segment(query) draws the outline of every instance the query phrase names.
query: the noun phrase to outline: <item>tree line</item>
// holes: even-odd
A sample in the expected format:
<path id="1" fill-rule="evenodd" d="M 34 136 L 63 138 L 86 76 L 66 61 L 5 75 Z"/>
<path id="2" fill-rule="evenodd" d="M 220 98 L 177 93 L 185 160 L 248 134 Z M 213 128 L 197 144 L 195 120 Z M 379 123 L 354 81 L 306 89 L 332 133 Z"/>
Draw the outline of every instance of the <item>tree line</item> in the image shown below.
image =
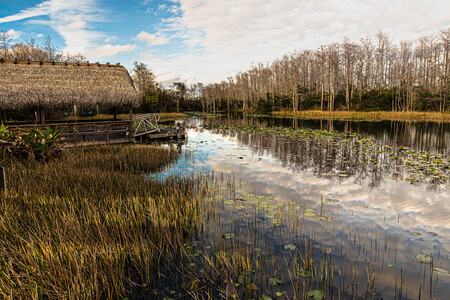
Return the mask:
<path id="1" fill-rule="evenodd" d="M 133 81 L 138 91 L 140 99 L 140 105 L 137 109 L 138 112 L 157 112 L 168 111 L 195 110 L 201 110 L 200 99 L 200 95 L 198 86 L 204 86 L 201 84 L 188 86 L 183 82 L 174 82 L 170 87 L 165 87 L 156 81 L 156 78 L 151 69 L 144 63 L 135 61 L 133 69 L 131 71 Z"/>
<path id="2" fill-rule="evenodd" d="M 340 110 L 355 110 L 366 111 L 375 110 L 398 111 L 448 111 L 450 88 L 449 71 L 450 27 L 428 36 L 424 36 L 413 42 L 405 41 L 395 44 L 387 33 L 379 31 L 374 38 L 364 37 L 356 43 L 345 37 L 342 42 L 323 45 L 315 50 L 300 50 L 285 55 L 269 64 L 258 63 L 247 70 L 220 82 L 206 85 L 200 88 L 202 110 L 212 112 L 221 109 L 235 109 L 264 111 L 288 109 L 294 111 L 310 109 L 331 111 Z M 198 87 L 193 87 L 193 94 L 198 94 Z"/>
<path id="3" fill-rule="evenodd" d="M 87 57 L 80 53 L 73 54 L 61 52 L 58 52 L 54 44 L 50 35 L 46 35 L 43 45 L 38 45 L 33 38 L 21 43 L 14 43 L 11 35 L 6 31 L 2 30 L 0 33 L 0 59 L 7 60 L 29 61 L 58 62 L 66 62 L 70 63 L 85 62 L 87 61 Z"/>

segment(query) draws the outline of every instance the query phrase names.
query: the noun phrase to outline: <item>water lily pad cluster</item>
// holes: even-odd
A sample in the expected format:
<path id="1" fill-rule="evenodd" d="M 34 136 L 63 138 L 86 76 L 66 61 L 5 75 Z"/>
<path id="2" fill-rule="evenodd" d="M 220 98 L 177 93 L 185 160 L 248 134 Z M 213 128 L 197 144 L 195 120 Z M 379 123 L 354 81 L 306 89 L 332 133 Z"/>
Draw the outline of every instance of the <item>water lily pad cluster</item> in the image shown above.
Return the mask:
<path id="1" fill-rule="evenodd" d="M 382 168 L 384 174 L 391 174 L 390 178 L 415 184 L 430 184 L 439 185 L 443 188 L 448 187 L 450 168 L 450 159 L 444 157 L 440 154 L 436 154 L 423 151 L 417 151 L 401 146 L 397 147 L 378 143 L 374 140 L 355 133 L 307 129 L 308 128 L 274 127 L 241 126 L 206 125 L 202 127 L 225 133 L 236 133 L 241 132 L 256 135 L 271 135 L 284 138 L 288 138 L 294 141 L 307 144 L 309 146 L 299 147 L 306 149 L 302 153 L 309 155 L 315 151 L 324 153 L 320 157 L 320 162 L 314 161 L 311 167 L 315 166 L 321 170 L 317 174 L 325 178 L 334 178 L 343 180 L 354 175 L 359 172 L 365 173 L 367 170 L 375 172 L 375 168 Z M 293 164 L 298 163 L 297 159 L 289 162 Z M 366 167 L 358 169 L 357 165 Z M 309 161 L 309 158 L 302 161 Z M 336 153 L 341 153 L 337 157 Z"/>

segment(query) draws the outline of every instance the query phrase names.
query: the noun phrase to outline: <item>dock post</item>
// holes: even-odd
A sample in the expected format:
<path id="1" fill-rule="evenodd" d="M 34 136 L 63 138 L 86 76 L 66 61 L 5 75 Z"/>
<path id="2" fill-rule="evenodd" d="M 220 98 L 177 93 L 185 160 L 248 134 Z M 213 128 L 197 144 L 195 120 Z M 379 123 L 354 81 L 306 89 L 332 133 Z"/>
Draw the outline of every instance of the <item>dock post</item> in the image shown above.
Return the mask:
<path id="1" fill-rule="evenodd" d="M 180 123 L 176 123 L 177 137 L 178 144 L 180 142 L 181 136 L 181 127 Z"/>
<path id="2" fill-rule="evenodd" d="M 4 167 L 0 167 L 0 191 L 4 193 L 8 192 L 7 191 L 6 186 L 6 178 L 5 169 Z"/>
<path id="3" fill-rule="evenodd" d="M 132 121 L 133 119 L 132 115 L 133 115 L 132 105 L 131 107 L 130 105 L 129 112 L 129 131 L 128 129 L 129 137 L 129 142 L 133 141 L 132 140 L 133 123 Z"/>
<path id="4" fill-rule="evenodd" d="M 40 107 L 38 108 L 39 114 L 39 121 L 40 125 L 45 125 L 45 109 L 44 107 Z"/>
<path id="5" fill-rule="evenodd" d="M 109 125 L 107 122 L 105 125 L 106 129 L 105 127 L 106 137 L 106 144 L 110 145 L 108 144 L 110 144 L 109 131 Z"/>
<path id="6" fill-rule="evenodd" d="M 74 123 L 72 128 L 73 132 L 73 143 L 76 144 L 76 138 L 77 134 L 76 123 Z"/>

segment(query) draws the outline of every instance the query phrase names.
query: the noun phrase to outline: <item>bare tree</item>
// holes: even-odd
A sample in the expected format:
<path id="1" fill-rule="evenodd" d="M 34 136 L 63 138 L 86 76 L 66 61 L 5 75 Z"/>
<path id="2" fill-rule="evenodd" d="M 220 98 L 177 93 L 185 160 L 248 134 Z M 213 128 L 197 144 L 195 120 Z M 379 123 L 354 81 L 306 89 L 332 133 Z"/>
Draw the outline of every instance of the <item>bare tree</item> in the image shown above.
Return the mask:
<path id="1" fill-rule="evenodd" d="M 53 43 L 52 39 L 50 35 L 47 35 L 45 39 L 44 44 L 42 48 L 46 53 L 47 55 L 47 61 L 55 61 L 57 57 L 57 49 Z"/>
<path id="2" fill-rule="evenodd" d="M 6 60 L 9 58 L 8 51 L 10 43 L 12 39 L 12 38 L 9 33 L 3 30 L 1 31 L 0 32 L 0 48 L 2 51 L 1 55 L 4 60 Z"/>

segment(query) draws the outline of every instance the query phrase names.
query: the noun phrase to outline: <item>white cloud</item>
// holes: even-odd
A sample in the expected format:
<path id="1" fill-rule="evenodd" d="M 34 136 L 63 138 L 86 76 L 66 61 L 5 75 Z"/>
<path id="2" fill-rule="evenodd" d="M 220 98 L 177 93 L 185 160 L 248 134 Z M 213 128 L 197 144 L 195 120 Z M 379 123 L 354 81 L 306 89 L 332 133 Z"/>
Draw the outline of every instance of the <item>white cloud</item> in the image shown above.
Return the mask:
<path id="1" fill-rule="evenodd" d="M 349 0 L 337 2 L 333 0 L 217 0 L 179 0 L 175 2 L 179 8 L 180 13 L 164 20 L 159 30 L 174 39 L 181 38 L 189 50 L 188 54 L 180 52 L 178 56 L 161 58 L 161 64 L 171 68 L 175 73 L 180 74 L 186 70 L 198 70 L 198 74 L 202 74 L 204 81 L 219 78 L 223 79 L 234 74 L 229 71 L 237 69 L 243 71 L 250 66 L 251 62 L 269 62 L 289 52 L 299 49 L 314 49 L 323 44 L 342 41 L 345 36 L 356 41 L 365 36 L 374 36 L 380 29 L 390 34 L 394 40 L 415 39 L 423 35 L 436 32 L 441 28 L 450 26 L 450 1 L 442 0 L 433 1 L 429 0 L 408 1 L 374 0 L 363 1 L 357 0 Z M 201 62 L 206 53 L 209 71 L 204 68 Z M 197 55 L 194 50 L 200 47 L 203 51 Z M 155 60 L 147 62 L 151 65 L 155 64 Z"/>
<path id="2" fill-rule="evenodd" d="M 135 50 L 136 46 L 136 45 L 129 44 L 125 45 L 116 45 L 106 44 L 94 49 L 89 51 L 87 54 L 92 57 L 100 58 L 105 57 L 112 57 L 122 52 L 127 52 Z"/>
<path id="3" fill-rule="evenodd" d="M 140 41 L 145 41 L 148 43 L 149 47 L 152 46 L 163 45 L 169 43 L 170 41 L 167 37 L 159 35 L 152 34 L 144 31 L 142 31 L 134 38 Z"/>
<path id="4" fill-rule="evenodd" d="M 66 44 L 65 51 L 86 53 L 87 49 L 92 48 L 102 35 L 98 32 L 91 30 L 88 25 L 88 22 L 95 21 L 102 21 L 100 11 L 95 5 L 95 0 L 79 0 L 75 1 L 59 0 L 48 0 L 39 4 L 34 7 L 23 10 L 16 14 L 0 18 L 0 23 L 16 21 L 27 19 L 40 16 L 49 16 L 49 21 L 39 20 L 30 20 L 30 23 L 45 25 L 49 26 L 59 34 L 65 40 Z"/>
<path id="5" fill-rule="evenodd" d="M 41 38 L 45 35 L 42 34 L 37 34 L 36 37 Z"/>
<path id="6" fill-rule="evenodd" d="M 112 36 L 107 38 L 106 38 L 104 42 L 106 43 L 110 43 L 110 42 L 115 40 L 118 38 L 116 36 Z"/>
<path id="7" fill-rule="evenodd" d="M 20 38 L 20 37 L 22 33 L 21 31 L 17 31 L 13 29 L 11 29 L 7 31 L 7 33 L 10 37 L 12 40 L 16 40 L 16 39 Z"/>
<path id="8" fill-rule="evenodd" d="M 18 13 L 13 15 L 0 18 L 0 23 L 4 23 L 17 21 L 34 17 L 39 16 L 41 16 L 49 14 L 51 1 L 46 1 L 32 8 L 27 9 L 23 10 Z"/>
<path id="9" fill-rule="evenodd" d="M 109 56 L 113 56 L 121 52 L 130 51 L 134 49 L 135 45 L 111 45 L 112 37 L 108 38 L 102 33 L 93 29 L 89 24 L 92 22 L 100 22 L 104 21 L 104 11 L 100 9 L 96 6 L 96 0 L 79 0 L 75 1 L 59 0 L 48 0 L 39 4 L 34 7 L 23 10 L 16 14 L 0 18 L 0 23 L 12 22 L 42 16 L 48 16 L 49 20 L 30 20 L 29 23 L 49 26 L 65 40 L 65 44 L 64 52 L 75 53 L 79 52 L 93 59 Z"/>

